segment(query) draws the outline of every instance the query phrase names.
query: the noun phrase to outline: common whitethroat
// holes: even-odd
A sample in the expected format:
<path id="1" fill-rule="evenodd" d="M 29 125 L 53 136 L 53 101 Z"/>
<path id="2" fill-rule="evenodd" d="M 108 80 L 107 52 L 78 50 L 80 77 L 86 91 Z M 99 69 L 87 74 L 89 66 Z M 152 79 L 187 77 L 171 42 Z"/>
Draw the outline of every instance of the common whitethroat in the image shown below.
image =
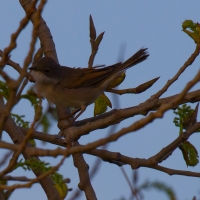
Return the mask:
<path id="1" fill-rule="evenodd" d="M 94 102 L 108 87 L 111 82 L 119 77 L 127 69 L 147 59 L 148 55 L 147 48 L 143 48 L 138 51 L 132 56 L 124 62 L 120 62 L 113 65 L 104 67 L 82 68 L 72 68 L 59 65 L 55 60 L 49 57 L 44 57 L 37 61 L 33 66 L 29 68 L 33 77 L 35 80 L 36 91 L 38 95 L 43 97 L 47 99 L 49 103 L 52 103 L 59 107 L 67 108 L 66 107 L 74 108 L 77 110 L 72 114 L 76 114 L 79 110 L 80 111 L 74 119 L 74 121 L 85 111 L 86 107 Z"/>

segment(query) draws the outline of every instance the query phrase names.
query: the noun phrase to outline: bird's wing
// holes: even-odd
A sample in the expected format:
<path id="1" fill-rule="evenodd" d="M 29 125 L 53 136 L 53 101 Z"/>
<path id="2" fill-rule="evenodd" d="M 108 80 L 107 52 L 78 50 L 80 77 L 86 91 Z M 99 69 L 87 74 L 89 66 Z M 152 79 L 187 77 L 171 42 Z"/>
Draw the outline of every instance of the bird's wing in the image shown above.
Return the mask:
<path id="1" fill-rule="evenodd" d="M 61 84 L 63 89 L 67 88 L 68 89 L 75 89 L 81 87 L 87 87 L 93 84 L 97 84 L 110 75 L 121 63 L 118 63 L 110 66 L 99 68 L 101 67 L 95 68 L 75 68 L 77 69 L 71 68 L 71 72 L 68 80 L 63 80 L 59 83 Z"/>
<path id="2" fill-rule="evenodd" d="M 94 84 L 98 87 L 100 83 L 114 73 L 118 72 L 119 71 L 124 71 L 129 68 L 145 60 L 146 60 L 149 55 L 146 48 L 143 48 L 136 52 L 136 53 L 123 63 L 117 63 L 113 65 L 105 67 L 99 68 L 101 67 L 91 68 L 76 68 L 78 69 L 62 67 L 63 73 L 63 77 L 60 82 L 60 83 L 63 88 L 74 89 L 81 87 L 87 87 Z M 68 74 L 67 79 L 68 80 L 64 79 L 64 74 Z"/>

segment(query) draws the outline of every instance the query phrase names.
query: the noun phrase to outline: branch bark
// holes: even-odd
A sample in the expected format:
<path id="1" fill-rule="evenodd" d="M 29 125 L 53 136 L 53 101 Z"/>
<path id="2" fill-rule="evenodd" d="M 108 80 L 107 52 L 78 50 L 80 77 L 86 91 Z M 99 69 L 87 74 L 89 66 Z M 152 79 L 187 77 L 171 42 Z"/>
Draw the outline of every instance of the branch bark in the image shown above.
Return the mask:
<path id="1" fill-rule="evenodd" d="M 12 140 L 14 144 L 20 144 L 22 143 L 24 139 L 24 135 L 23 134 L 20 130 L 16 125 L 11 116 L 9 116 L 5 124 L 4 129 L 8 134 Z M 60 197 L 57 191 L 54 187 L 53 181 L 52 181 L 50 177 L 45 177 L 39 181 L 41 182 L 40 183 L 45 192 L 46 193 L 49 200 L 59 200 L 60 198 Z M 2 113 L 5 108 L 1 100 L 0 102 L 0 113 Z M 23 152 L 22 155 L 23 155 L 25 159 L 29 159 L 31 157 L 25 152 Z M 41 175 L 42 174 L 33 170 L 34 173 L 37 177 Z M 34 158 L 38 159 L 37 157 Z"/>

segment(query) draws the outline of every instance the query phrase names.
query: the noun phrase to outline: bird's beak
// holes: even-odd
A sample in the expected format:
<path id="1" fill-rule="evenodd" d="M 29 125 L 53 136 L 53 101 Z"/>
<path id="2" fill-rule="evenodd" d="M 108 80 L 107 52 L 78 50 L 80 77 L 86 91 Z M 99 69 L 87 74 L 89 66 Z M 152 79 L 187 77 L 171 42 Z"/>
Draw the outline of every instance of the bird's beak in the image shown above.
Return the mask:
<path id="1" fill-rule="evenodd" d="M 36 67 L 33 66 L 27 69 L 31 70 L 38 71 L 38 69 Z"/>

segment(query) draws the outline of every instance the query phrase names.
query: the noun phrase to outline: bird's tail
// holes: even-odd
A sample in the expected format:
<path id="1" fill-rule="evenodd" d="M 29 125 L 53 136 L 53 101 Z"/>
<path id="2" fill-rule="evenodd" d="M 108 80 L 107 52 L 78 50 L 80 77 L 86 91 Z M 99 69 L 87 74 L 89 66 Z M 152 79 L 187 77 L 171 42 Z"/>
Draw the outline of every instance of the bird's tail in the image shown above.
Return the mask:
<path id="1" fill-rule="evenodd" d="M 127 69 L 145 60 L 146 60 L 149 55 L 147 51 L 147 48 L 143 48 L 139 50 L 132 56 L 124 62 L 122 64 L 123 67 L 121 67 L 120 71 L 126 70 Z"/>
<path id="2" fill-rule="evenodd" d="M 117 63 L 113 65 L 103 68 L 103 71 L 107 70 L 109 72 L 105 72 L 106 76 L 104 74 L 104 76 L 100 81 L 101 84 L 98 84 L 99 88 L 101 86 L 103 89 L 107 88 L 112 81 L 116 79 L 120 76 L 122 72 L 131 67 L 145 60 L 146 60 L 149 55 L 147 51 L 147 48 L 143 48 L 138 51 L 132 56 L 124 62 L 122 63 Z"/>

